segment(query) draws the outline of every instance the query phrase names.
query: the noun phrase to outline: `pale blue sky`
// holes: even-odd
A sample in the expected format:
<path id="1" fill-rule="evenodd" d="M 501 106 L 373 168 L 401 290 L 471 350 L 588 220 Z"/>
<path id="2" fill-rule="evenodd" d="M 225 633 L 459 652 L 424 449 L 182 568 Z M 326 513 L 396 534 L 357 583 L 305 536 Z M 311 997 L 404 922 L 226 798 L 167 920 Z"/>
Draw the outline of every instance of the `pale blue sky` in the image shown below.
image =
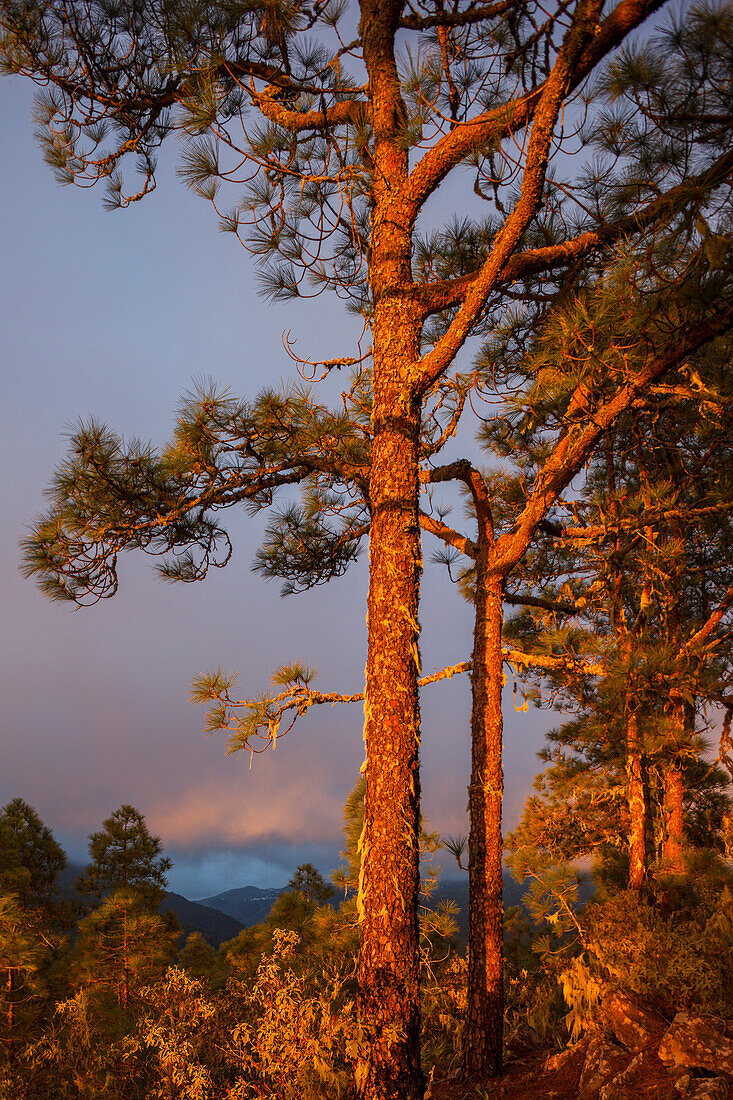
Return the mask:
<path id="1" fill-rule="evenodd" d="M 32 137 L 30 84 L 6 77 L 0 85 L 3 271 L 0 346 L 3 391 L 0 562 L 4 617 L 0 646 L 3 760 L 0 803 L 17 795 L 32 803 L 75 859 L 84 859 L 86 835 L 124 801 L 139 807 L 175 861 L 170 887 L 195 898 L 247 883 L 281 885 L 300 861 L 310 859 L 327 872 L 336 864 L 342 806 L 364 756 L 358 708 L 318 711 L 249 769 L 247 756 L 225 757 L 222 743 L 201 735 L 201 714 L 186 702 L 191 676 L 217 665 L 240 672 L 243 692 L 261 690 L 276 664 L 299 658 L 319 667 L 323 690 L 359 690 L 364 678 L 366 573 L 364 561 L 329 587 L 286 600 L 249 569 L 262 524 L 245 517 L 227 516 L 236 547 L 232 563 L 200 584 L 170 586 L 158 582 L 147 560 L 132 556 L 123 562 L 118 597 L 80 612 L 49 603 L 18 573 L 19 541 L 44 504 L 43 490 L 65 449 L 64 434 L 78 417 L 93 416 L 126 434 L 165 442 L 179 396 L 196 374 L 205 374 L 245 395 L 294 372 L 281 347 L 281 332 L 292 328 L 302 354 L 323 358 L 352 351 L 353 321 L 330 299 L 274 307 L 257 297 L 252 263 L 233 237 L 218 234 L 214 212 L 175 177 L 175 141 L 163 155 L 157 192 L 125 212 L 103 210 L 102 193 L 58 186 Z M 465 677 L 425 690 L 423 705 L 423 808 L 430 825 L 444 833 L 465 832 L 469 753 L 469 687 Z M 430 558 L 433 548 L 426 541 L 422 649 L 425 671 L 469 657 L 472 613 Z M 534 774 L 546 714 L 514 714 L 510 694 L 506 701 L 506 825 L 514 824 Z"/>

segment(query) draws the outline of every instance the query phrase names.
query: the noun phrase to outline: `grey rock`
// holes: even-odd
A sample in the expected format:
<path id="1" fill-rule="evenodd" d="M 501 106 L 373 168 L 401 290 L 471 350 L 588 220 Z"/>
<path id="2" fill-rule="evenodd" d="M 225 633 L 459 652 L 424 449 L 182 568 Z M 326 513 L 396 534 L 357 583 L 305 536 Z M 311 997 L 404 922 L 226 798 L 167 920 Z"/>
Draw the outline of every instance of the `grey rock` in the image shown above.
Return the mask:
<path id="1" fill-rule="evenodd" d="M 610 1082 L 602 1086 L 598 1095 L 598 1100 L 635 1100 L 639 1092 L 639 1087 L 652 1062 L 659 1066 L 656 1056 L 653 1052 L 643 1051 L 635 1055 L 624 1069 L 619 1072 Z"/>
<path id="2" fill-rule="evenodd" d="M 505 1035 L 504 1042 L 504 1051 L 508 1058 L 518 1060 L 536 1052 L 544 1046 L 543 1042 L 539 1035 L 531 1026 L 524 1022 L 520 1022 Z"/>
<path id="3" fill-rule="evenodd" d="M 683 1074 L 674 1084 L 675 1091 L 681 1096 L 693 1100 L 728 1100 L 729 1094 L 729 1084 L 725 1078 L 709 1078 L 701 1080 L 693 1078 L 690 1074 Z"/>
<path id="4" fill-rule="evenodd" d="M 685 1095 L 691 1100 L 729 1100 L 730 1089 L 728 1079 L 721 1077 L 692 1080 L 688 1091 Z"/>
<path id="5" fill-rule="evenodd" d="M 579 1084 L 579 1095 L 586 1100 L 593 1100 L 598 1097 L 602 1088 L 612 1083 L 615 1077 L 629 1065 L 629 1053 L 601 1036 L 594 1036 L 589 1043 Z M 610 1096 L 606 1100 L 613 1100 Z"/>

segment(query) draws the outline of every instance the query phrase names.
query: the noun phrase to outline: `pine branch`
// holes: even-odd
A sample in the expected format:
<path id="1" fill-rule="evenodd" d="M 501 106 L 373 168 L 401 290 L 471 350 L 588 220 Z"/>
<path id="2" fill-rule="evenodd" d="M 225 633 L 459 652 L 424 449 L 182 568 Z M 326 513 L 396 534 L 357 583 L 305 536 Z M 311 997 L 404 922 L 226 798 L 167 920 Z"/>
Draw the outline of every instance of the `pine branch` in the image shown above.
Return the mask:
<path id="1" fill-rule="evenodd" d="M 533 121 L 547 88 L 549 78 L 526 95 L 510 101 L 454 128 L 436 143 L 415 166 L 409 178 L 405 193 L 407 213 L 411 223 L 415 222 L 423 205 L 451 171 L 477 148 L 519 132 Z M 573 58 L 567 91 L 571 92 L 579 86 L 605 55 L 621 43 L 627 35 L 662 5 L 663 0 L 622 0 L 597 28 L 592 42 L 586 45 L 579 57 Z"/>
<path id="2" fill-rule="evenodd" d="M 563 242 L 518 253 L 508 259 L 495 286 L 507 286 L 533 275 L 546 274 L 571 265 L 583 258 L 613 246 L 624 237 L 638 235 L 656 223 L 662 223 L 691 203 L 698 205 L 702 197 L 721 184 L 729 180 L 733 169 L 733 150 L 727 150 L 703 172 L 691 177 L 648 202 L 643 208 L 600 228 L 586 231 Z M 456 278 L 415 285 L 415 289 L 425 318 L 463 303 L 480 275 L 480 269 Z"/>

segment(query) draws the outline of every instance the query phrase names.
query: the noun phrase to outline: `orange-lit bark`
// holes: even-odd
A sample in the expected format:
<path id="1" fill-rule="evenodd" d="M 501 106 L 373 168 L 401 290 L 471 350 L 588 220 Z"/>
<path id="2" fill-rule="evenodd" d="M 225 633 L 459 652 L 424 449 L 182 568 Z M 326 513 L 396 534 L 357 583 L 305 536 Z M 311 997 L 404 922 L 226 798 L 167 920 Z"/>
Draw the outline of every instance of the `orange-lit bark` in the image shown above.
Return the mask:
<path id="1" fill-rule="evenodd" d="M 502 654 L 501 650 L 503 577 L 486 576 L 486 556 L 478 553 L 476 576 L 476 605 L 472 681 L 472 770 L 469 791 L 469 888 L 470 892 L 468 970 L 468 997 L 464 1044 L 464 1069 L 467 1076 L 499 1075 L 502 1070 L 502 1054 L 504 999 L 503 976 L 503 900 L 501 823 L 503 788 L 502 755 Z"/>
<path id="2" fill-rule="evenodd" d="M 359 1013 L 368 1038 L 368 1050 L 357 1065 L 357 1089 L 362 1100 L 416 1100 L 424 1094 L 419 1055 L 419 967 L 417 909 L 419 886 L 418 816 L 419 806 L 418 596 L 421 565 L 418 513 L 421 406 L 411 370 L 419 355 L 419 319 L 411 297 L 411 225 L 399 202 L 399 189 L 406 179 L 409 160 L 399 133 L 405 116 L 393 50 L 401 5 L 393 0 L 370 0 L 361 4 L 364 57 L 369 75 L 374 135 L 374 172 L 370 275 L 374 306 L 373 325 L 374 367 L 373 382 L 370 565 L 365 713 L 366 777 L 365 817 L 361 848 L 360 904 L 363 922 L 359 970 Z"/>
<path id="3" fill-rule="evenodd" d="M 9 1032 L 11 1035 L 14 1024 L 14 1014 L 13 991 L 13 970 L 10 966 L 7 971 L 7 979 L 6 983 L 7 995 L 7 1023 Z"/>
<path id="4" fill-rule="evenodd" d="M 661 855 L 665 870 L 675 875 L 682 875 L 684 871 L 684 822 L 683 813 L 685 788 L 681 749 L 690 742 L 694 730 L 695 716 L 694 707 L 683 699 L 677 692 L 673 692 L 670 700 L 669 713 L 670 725 L 667 762 L 663 777 L 663 830 Z M 679 606 L 675 605 L 670 616 L 671 631 L 678 640 L 681 629 L 681 618 Z"/>
<path id="5" fill-rule="evenodd" d="M 647 876 L 647 817 L 644 774 L 641 743 L 636 712 L 630 709 L 626 718 L 626 746 L 627 796 L 630 823 L 628 847 L 629 851 L 629 887 L 640 895 L 645 891 Z"/>
<path id="6" fill-rule="evenodd" d="M 126 903 L 123 910 L 123 974 L 122 995 L 121 999 L 122 1007 L 127 1010 L 129 1002 L 129 963 L 128 940 L 128 926 L 127 922 L 128 910 Z M 125 865 L 124 872 L 124 881 L 127 882 L 127 869 Z"/>
<path id="7" fill-rule="evenodd" d="M 490 569 L 496 558 L 488 487 L 482 475 L 466 463 L 444 468 L 446 476 L 460 476 L 472 494 L 478 528 L 478 541 L 465 547 L 475 561 L 475 616 L 471 679 L 472 695 L 471 739 L 472 765 L 469 793 L 469 920 L 467 1009 L 463 1043 L 463 1067 L 467 1079 L 501 1074 L 502 1066 L 504 998 L 503 975 L 503 899 L 501 822 L 503 791 L 502 752 L 503 723 L 501 698 L 503 665 L 502 650 L 503 595 L 506 566 L 498 571 Z"/>
<path id="8" fill-rule="evenodd" d="M 419 1067 L 419 992 L 417 902 L 419 887 L 418 817 L 419 801 L 418 607 L 420 560 L 417 475 L 420 410 L 417 398 L 406 404 L 397 364 L 388 372 L 385 363 L 374 388 L 374 439 L 371 506 L 370 581 L 368 608 L 368 653 L 365 702 L 366 788 L 360 896 L 363 918 L 360 964 L 360 1019 L 370 1035 L 369 1057 L 357 1069 L 360 1096 L 367 1100 L 422 1096 L 422 1083 Z M 396 354 L 407 328 L 395 323 L 388 347 Z M 395 313 L 395 303 L 379 313 Z"/>
<path id="9" fill-rule="evenodd" d="M 684 874 L 683 847 L 683 810 L 684 788 L 683 775 L 678 761 L 672 761 L 664 774 L 664 790 L 663 803 L 665 823 L 662 851 L 662 858 L 666 870 L 675 875 Z"/>

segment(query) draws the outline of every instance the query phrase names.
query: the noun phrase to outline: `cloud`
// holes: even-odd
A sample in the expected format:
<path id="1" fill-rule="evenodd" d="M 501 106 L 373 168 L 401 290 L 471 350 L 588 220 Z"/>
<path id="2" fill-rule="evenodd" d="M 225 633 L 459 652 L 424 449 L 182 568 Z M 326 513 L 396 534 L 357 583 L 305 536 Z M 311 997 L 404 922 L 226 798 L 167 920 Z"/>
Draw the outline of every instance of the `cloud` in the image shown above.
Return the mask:
<path id="1" fill-rule="evenodd" d="M 342 821 L 342 803 L 332 795 L 332 777 L 325 774 L 325 769 L 313 763 L 307 771 L 280 774 L 277 783 L 258 783 L 253 775 L 250 782 L 234 785 L 209 781 L 175 795 L 166 796 L 157 805 L 151 818 L 165 845 L 186 846 L 190 851 L 206 847 L 237 846 L 276 841 L 306 843 L 333 842 L 337 839 Z"/>

